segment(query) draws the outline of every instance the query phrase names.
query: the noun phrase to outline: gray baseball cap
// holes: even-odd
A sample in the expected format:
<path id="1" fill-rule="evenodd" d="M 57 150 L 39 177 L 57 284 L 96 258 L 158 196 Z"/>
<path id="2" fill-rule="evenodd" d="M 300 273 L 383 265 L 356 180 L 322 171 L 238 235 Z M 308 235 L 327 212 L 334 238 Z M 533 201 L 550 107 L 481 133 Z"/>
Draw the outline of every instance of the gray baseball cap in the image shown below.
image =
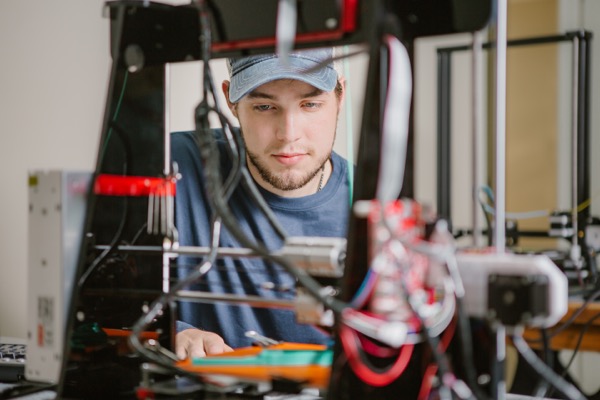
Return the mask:
<path id="1" fill-rule="evenodd" d="M 289 54 L 288 63 L 284 63 L 276 54 L 267 54 L 227 60 L 230 78 L 229 99 L 232 103 L 236 103 L 243 97 L 258 87 L 269 82 L 282 79 L 290 79 L 302 81 L 326 92 L 332 91 L 335 87 L 337 82 L 337 73 L 333 66 L 333 49 L 317 49 L 298 51 Z M 315 67 L 321 63 L 327 63 L 324 67 L 308 72 L 311 68 Z"/>

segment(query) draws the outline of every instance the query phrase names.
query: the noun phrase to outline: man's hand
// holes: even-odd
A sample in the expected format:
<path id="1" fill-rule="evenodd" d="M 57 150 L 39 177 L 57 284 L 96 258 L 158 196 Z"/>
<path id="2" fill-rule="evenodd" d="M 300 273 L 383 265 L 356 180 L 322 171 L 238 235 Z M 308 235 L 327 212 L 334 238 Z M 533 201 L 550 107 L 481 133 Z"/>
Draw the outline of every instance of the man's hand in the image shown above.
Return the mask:
<path id="1" fill-rule="evenodd" d="M 225 344 L 224 340 L 218 335 L 212 332 L 209 332 L 196 329 L 186 329 L 176 334 L 176 354 L 178 358 L 182 360 L 191 357 L 203 357 L 207 355 L 218 354 L 225 352 L 230 352 L 234 350 L 231 347 Z"/>

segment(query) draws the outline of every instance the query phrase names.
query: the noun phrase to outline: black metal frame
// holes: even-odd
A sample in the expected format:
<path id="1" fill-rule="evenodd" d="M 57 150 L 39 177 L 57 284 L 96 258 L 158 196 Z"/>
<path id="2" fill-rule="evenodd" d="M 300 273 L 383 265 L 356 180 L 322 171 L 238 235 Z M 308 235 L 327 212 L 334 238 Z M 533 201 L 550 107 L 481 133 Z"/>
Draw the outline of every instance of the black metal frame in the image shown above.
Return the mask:
<path id="1" fill-rule="evenodd" d="M 578 161 L 577 203 L 579 204 L 590 198 L 590 153 L 589 146 L 590 142 L 589 119 L 589 92 L 591 49 L 590 43 L 593 34 L 588 31 L 574 31 L 563 34 L 506 41 L 509 47 L 566 42 L 578 43 L 578 96 L 577 103 Z M 437 85 L 437 186 L 437 210 L 440 217 L 451 221 L 451 60 L 453 52 L 471 50 L 470 46 L 455 46 L 453 47 L 438 48 L 437 53 L 438 68 L 437 73 L 438 80 Z M 590 215 L 589 207 L 579 213 L 579 221 L 586 221 Z M 482 48 L 487 49 L 494 47 L 494 43 L 485 43 Z"/>

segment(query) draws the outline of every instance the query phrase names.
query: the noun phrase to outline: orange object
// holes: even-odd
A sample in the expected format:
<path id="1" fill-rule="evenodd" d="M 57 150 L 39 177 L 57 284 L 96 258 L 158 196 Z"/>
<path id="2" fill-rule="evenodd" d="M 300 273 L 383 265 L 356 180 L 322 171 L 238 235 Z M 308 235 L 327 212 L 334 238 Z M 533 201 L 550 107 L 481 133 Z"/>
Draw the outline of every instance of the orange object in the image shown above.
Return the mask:
<path id="1" fill-rule="evenodd" d="M 329 365 L 323 365 L 323 363 L 313 364 L 283 365 L 259 363 L 255 364 L 248 364 L 247 361 L 258 360 L 262 351 L 284 351 L 291 352 L 289 357 L 293 357 L 293 352 L 316 352 L 331 352 L 326 346 L 320 345 L 296 343 L 283 343 L 266 347 L 246 347 L 222 354 L 207 356 L 201 359 L 187 359 L 176 364 L 180 369 L 206 377 L 209 381 L 211 376 L 226 376 L 248 381 L 270 381 L 274 379 L 286 379 L 324 390 L 328 386 L 331 369 Z M 212 362 L 221 362 L 217 365 L 209 364 Z M 245 361 L 238 364 L 238 360 Z"/>

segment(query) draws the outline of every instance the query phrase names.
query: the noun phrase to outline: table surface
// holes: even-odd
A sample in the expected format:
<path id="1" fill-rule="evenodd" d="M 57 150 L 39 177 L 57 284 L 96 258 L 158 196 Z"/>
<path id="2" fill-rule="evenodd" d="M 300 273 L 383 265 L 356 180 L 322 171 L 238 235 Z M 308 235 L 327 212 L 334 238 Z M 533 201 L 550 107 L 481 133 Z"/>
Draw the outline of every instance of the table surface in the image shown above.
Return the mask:
<path id="1" fill-rule="evenodd" d="M 579 311 L 584 303 L 582 300 L 571 300 L 566 314 L 556 326 L 548 329 L 551 335 L 550 342 L 550 347 L 555 350 L 575 349 L 581 336 L 581 342 L 579 349 L 583 351 L 600 351 L 600 302 L 594 301 L 589 303 L 585 307 L 570 325 L 554 335 L 551 333 L 559 328 L 562 324 L 570 319 L 573 314 Z M 527 329 L 524 334 L 524 337 L 533 348 L 541 348 L 540 331 L 537 329 Z"/>

